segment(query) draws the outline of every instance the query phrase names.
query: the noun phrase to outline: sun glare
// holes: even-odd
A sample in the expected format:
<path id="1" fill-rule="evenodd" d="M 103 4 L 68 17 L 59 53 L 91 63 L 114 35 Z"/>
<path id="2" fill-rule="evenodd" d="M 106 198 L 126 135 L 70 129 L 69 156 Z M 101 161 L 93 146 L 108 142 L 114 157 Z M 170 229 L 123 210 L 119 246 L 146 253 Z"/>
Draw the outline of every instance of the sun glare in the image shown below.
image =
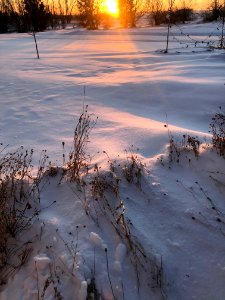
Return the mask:
<path id="1" fill-rule="evenodd" d="M 118 5 L 117 0 L 105 0 L 106 10 L 109 13 L 113 15 L 118 15 Z"/>

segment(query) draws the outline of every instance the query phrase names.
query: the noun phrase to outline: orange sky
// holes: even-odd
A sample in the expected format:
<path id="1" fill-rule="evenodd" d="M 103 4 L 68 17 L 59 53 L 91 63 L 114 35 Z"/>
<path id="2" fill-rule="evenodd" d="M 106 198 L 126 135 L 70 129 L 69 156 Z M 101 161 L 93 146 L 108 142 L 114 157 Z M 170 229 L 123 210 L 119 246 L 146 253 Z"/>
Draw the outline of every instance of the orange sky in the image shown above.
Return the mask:
<path id="1" fill-rule="evenodd" d="M 208 8 L 209 8 L 211 2 L 213 2 L 213 0 L 185 0 L 185 1 L 187 5 L 188 6 L 194 9 L 195 10 L 204 10 Z M 175 7 L 179 7 L 179 3 L 185 2 L 182 0 L 175 0 Z M 166 0 L 164 0 L 165 5 L 166 4 Z M 224 0 L 220 0 L 222 1 Z"/>
<path id="2" fill-rule="evenodd" d="M 190 1 L 194 9 L 206 9 L 208 8 L 211 1 L 207 0 L 193 0 L 191 1 Z"/>
<path id="3" fill-rule="evenodd" d="M 185 1 L 187 4 L 187 5 L 196 10 L 206 9 L 208 8 L 210 4 L 213 0 L 185 0 Z M 58 1 L 56 0 L 44 0 L 44 2 L 49 3 L 54 2 L 57 8 Z M 182 2 L 183 2 L 183 0 L 175 0 L 175 7 L 179 7 L 179 3 Z M 168 0 L 163 0 L 163 1 L 166 7 L 167 6 Z M 104 1 L 102 2 L 106 2 L 108 1 L 110 4 L 110 0 L 102 0 Z M 67 2 L 74 2 L 74 0 L 70 0 Z M 112 0 L 113 3 L 116 0 Z M 63 1 L 61 1 L 62 3 L 63 5 Z M 222 1 L 224 0 L 219 0 Z M 103 6 L 105 6 L 104 4 Z"/>

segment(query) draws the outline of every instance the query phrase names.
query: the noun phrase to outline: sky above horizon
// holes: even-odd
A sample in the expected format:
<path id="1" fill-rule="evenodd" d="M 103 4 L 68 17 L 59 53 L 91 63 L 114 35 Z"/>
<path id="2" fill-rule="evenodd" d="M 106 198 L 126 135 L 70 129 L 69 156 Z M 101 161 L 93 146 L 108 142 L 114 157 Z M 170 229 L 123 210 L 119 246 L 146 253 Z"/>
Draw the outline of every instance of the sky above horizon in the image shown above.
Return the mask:
<path id="1" fill-rule="evenodd" d="M 193 8 L 194 10 L 198 10 L 205 9 L 209 8 L 211 2 L 212 4 L 213 0 L 175 0 L 174 6 L 179 7 L 181 3 L 186 2 L 186 5 L 189 7 Z M 113 7 L 114 8 L 116 0 L 103 0 L 103 3 L 108 3 L 107 7 L 108 6 L 110 6 L 112 11 Z M 58 1 L 54 0 L 48 0 L 47 3 L 49 3 L 53 2 L 58 3 Z M 168 0 L 162 0 L 165 6 L 167 6 L 168 2 Z M 72 3 L 73 3 L 73 0 L 70 0 L 67 2 Z M 107 4 L 103 4 L 104 7 Z M 218 1 L 222 1 L 224 0 L 220 0 Z M 46 3 L 46 0 L 45 1 Z"/>
<path id="2" fill-rule="evenodd" d="M 192 0 L 191 2 L 190 0 L 190 5 L 193 6 L 194 9 L 206 9 L 210 6 L 210 2 L 212 1 L 209 0 Z"/>

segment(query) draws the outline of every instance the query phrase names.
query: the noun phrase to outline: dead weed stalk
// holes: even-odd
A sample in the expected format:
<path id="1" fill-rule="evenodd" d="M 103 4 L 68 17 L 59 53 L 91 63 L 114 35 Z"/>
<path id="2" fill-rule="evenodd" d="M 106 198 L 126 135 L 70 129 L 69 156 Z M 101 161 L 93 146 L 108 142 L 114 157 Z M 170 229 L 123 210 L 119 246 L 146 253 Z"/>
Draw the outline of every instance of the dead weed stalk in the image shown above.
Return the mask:
<path id="1" fill-rule="evenodd" d="M 95 125 L 97 121 L 97 118 L 94 118 L 94 115 L 88 113 L 88 106 L 86 106 L 80 116 L 74 132 L 73 144 L 71 152 L 69 154 L 68 170 L 67 175 L 70 181 L 75 181 L 79 183 L 81 179 L 81 175 L 88 172 L 88 161 L 90 160 L 90 156 L 87 153 L 87 146 L 89 142 L 89 136 L 92 129 Z"/>
<path id="2" fill-rule="evenodd" d="M 222 113 L 222 108 L 220 106 L 220 112 L 215 114 L 212 118 L 212 120 L 209 126 L 210 127 L 210 131 L 212 134 L 212 145 L 219 155 L 225 158 L 225 114 L 223 111 Z"/>
<path id="3" fill-rule="evenodd" d="M 141 280 L 140 270 L 142 269 L 148 278 L 149 287 L 158 287 L 161 291 L 162 287 L 162 269 L 155 260 L 147 255 L 144 249 L 135 237 L 133 236 L 130 223 L 127 220 L 125 216 L 125 205 L 123 200 L 120 195 L 120 185 L 121 179 L 117 176 L 117 172 L 125 178 L 129 183 L 134 182 L 137 184 L 137 174 L 133 170 L 136 166 L 136 161 L 134 166 L 129 173 L 133 177 L 129 177 L 129 182 L 124 174 L 123 169 L 123 164 L 120 163 L 116 166 L 110 159 L 110 171 L 106 172 L 101 170 L 96 165 L 94 173 L 94 180 L 90 181 L 92 196 L 94 200 L 90 205 L 90 211 L 94 216 L 96 211 L 95 204 L 96 202 L 98 206 L 98 210 L 103 218 L 110 224 L 121 239 L 128 247 L 130 259 L 136 271 L 138 289 L 140 288 Z M 142 176 L 142 164 L 137 166 L 140 168 L 140 172 L 138 176 Z M 131 159 L 131 163 L 133 163 L 132 157 L 127 159 Z M 97 215 L 99 225 L 99 214 L 98 217 Z M 114 172 L 111 171 L 113 168 Z M 133 158 L 136 160 L 136 157 Z"/>

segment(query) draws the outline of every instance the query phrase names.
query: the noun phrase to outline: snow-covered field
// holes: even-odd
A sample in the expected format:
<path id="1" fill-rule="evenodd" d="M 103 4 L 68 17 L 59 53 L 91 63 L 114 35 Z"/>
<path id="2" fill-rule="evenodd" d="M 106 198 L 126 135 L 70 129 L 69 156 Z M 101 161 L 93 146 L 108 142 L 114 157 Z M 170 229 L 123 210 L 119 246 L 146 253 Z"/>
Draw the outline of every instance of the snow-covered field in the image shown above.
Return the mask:
<path id="1" fill-rule="evenodd" d="M 32 37 L 26 34 L 0 35 L 0 142 L 4 143 L 9 151 L 21 145 L 35 150 L 37 163 L 41 149 L 46 149 L 52 163 L 62 167 L 62 141 L 68 153 L 73 139 L 73 132 L 84 105 L 88 105 L 88 111 L 98 117 L 97 123 L 91 132 L 88 150 L 92 157 L 92 164 L 97 163 L 102 167 L 101 172 L 108 172 L 107 158 L 119 160 L 113 172 L 103 175 L 119 179 L 119 196 L 107 190 L 103 200 L 116 208 L 118 201 L 125 206 L 125 215 L 134 245 L 143 249 L 145 256 L 135 255 L 126 237 L 120 236 L 110 222 L 110 217 L 103 212 L 111 214 L 109 209 L 93 203 L 92 194 L 87 192 L 87 201 L 94 212 L 91 217 L 86 215 L 81 198 L 76 195 L 73 184 L 63 181 L 58 185 L 61 175 L 51 178 L 41 193 L 40 205 L 44 208 L 57 201 L 48 208 L 43 210 L 25 238 L 32 240 L 32 250 L 26 263 L 1 290 L 0 299 L 73 299 L 78 300 L 86 299 L 88 287 L 93 277 L 102 299 L 157 299 L 187 300 L 192 299 L 225 299 L 225 159 L 201 145 L 198 159 L 191 153 L 182 151 L 179 163 L 169 161 L 167 148 L 169 142 L 168 129 L 176 139 L 181 140 L 184 134 L 198 137 L 202 140 L 210 140 L 209 125 L 212 117 L 225 102 L 224 69 L 225 51 L 206 48 L 204 44 L 195 48 L 188 36 L 182 35 L 178 29 L 171 29 L 176 38 L 171 37 L 168 54 L 162 53 L 166 46 L 166 27 L 154 28 L 103 30 L 94 32 L 76 29 L 39 33 L 37 37 L 41 59 L 37 61 Z M 141 186 L 126 181 L 121 170 L 126 156 L 125 149 L 129 150 L 132 146 L 138 151 L 141 161 L 145 166 Z M 200 42 L 213 32 L 208 41 L 217 41 L 217 24 L 194 24 L 181 27 L 183 31 Z"/>

